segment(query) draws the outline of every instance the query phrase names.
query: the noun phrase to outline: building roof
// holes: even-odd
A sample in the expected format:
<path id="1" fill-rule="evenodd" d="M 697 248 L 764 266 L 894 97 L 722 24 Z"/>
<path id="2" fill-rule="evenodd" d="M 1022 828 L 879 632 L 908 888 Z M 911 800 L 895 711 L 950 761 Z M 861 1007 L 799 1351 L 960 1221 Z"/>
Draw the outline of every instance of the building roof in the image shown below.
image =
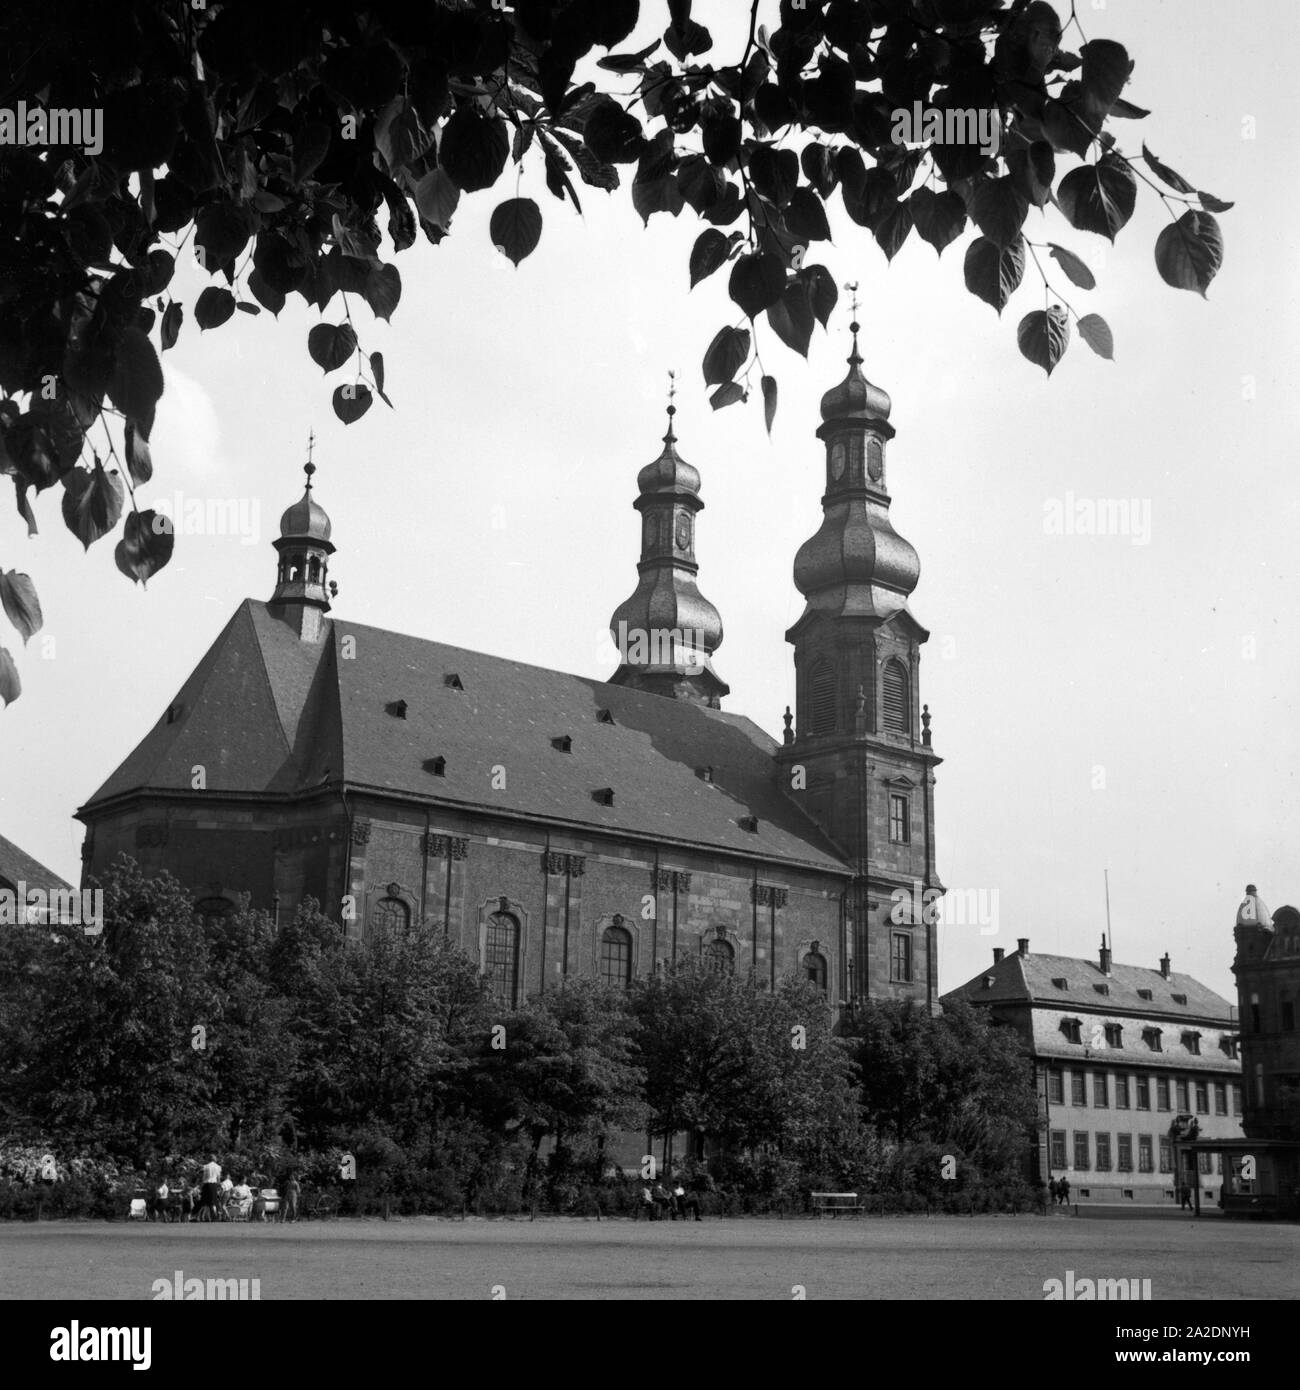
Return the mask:
<path id="1" fill-rule="evenodd" d="M 773 757 L 778 744 L 745 717 L 368 626 L 330 620 L 319 643 L 305 642 L 265 604 L 247 599 L 231 619 L 152 730 L 77 814 L 88 820 L 109 801 L 142 792 L 260 797 L 299 794 L 327 786 L 417 798 L 424 802 L 616 835 L 633 835 L 846 874 L 852 870 L 812 820 L 781 789 Z M 194 766 L 205 768 L 206 791 L 191 791 Z M 445 759 L 444 775 L 434 774 L 435 759 Z M 697 774 L 711 766 L 712 782 Z"/>
<path id="2" fill-rule="evenodd" d="M 0 879 L 14 885 L 22 882 L 31 887 L 66 889 L 70 887 L 61 877 L 47 868 L 11 841 L 0 834 Z"/>
<path id="3" fill-rule="evenodd" d="M 1167 981 L 1158 969 L 1112 963 L 1110 975 L 1103 974 L 1098 961 L 1044 954 L 1012 952 L 942 998 L 961 999 L 980 1004 L 1013 1003 L 1045 1005 L 1074 1012 L 1132 1014 L 1154 1017 L 1231 1022 L 1233 1015 L 1230 1003 L 1190 976 L 1172 971 Z M 1065 980 L 1067 988 L 1061 988 L 1055 981 Z M 1142 990 L 1150 991 L 1151 998 L 1143 998 Z M 1108 986 L 1103 994 L 1096 986 Z"/>

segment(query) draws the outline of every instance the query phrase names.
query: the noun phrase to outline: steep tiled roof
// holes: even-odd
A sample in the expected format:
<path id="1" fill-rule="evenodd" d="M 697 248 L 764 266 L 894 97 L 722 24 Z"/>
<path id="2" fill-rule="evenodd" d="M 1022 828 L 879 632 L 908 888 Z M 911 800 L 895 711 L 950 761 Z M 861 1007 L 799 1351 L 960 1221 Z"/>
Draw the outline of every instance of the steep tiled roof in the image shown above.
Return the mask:
<path id="1" fill-rule="evenodd" d="M 810 818 L 779 788 L 773 756 L 778 745 L 752 722 L 740 716 L 358 624 L 331 621 L 320 643 L 303 642 L 261 602 L 245 601 L 172 703 L 181 709 L 170 724 L 166 714 L 83 809 L 90 812 L 111 798 L 140 790 L 190 791 L 193 765 L 205 766 L 207 791 L 258 795 L 304 791 L 326 783 L 420 798 L 429 802 L 730 851 L 846 874 L 849 868 Z M 613 789 L 612 805 L 595 799 L 600 789 Z M 431 771 L 437 758 L 445 759 L 444 776 Z M 404 700 L 404 718 L 389 710 Z M 567 736 L 569 753 L 553 745 Z M 711 783 L 697 774 L 712 766 Z M 757 831 L 741 826 L 756 817 Z"/>
<path id="2" fill-rule="evenodd" d="M 53 888 L 65 889 L 70 887 L 61 877 L 41 864 L 7 838 L 0 836 L 0 879 L 15 885 L 23 881 L 30 888 L 48 889 Z"/>
<path id="3" fill-rule="evenodd" d="M 948 994 L 945 999 L 965 998 L 982 1004 L 1021 1002 L 1049 1005 L 1078 1012 L 1156 1014 L 1194 1019 L 1221 1019 L 1226 1023 L 1231 1017 L 1230 1003 L 1190 976 L 1172 971 L 1167 981 L 1158 969 L 1113 963 L 1109 977 L 1102 972 L 1097 961 L 1033 953 L 1023 957 L 1015 951 Z M 1139 990 L 1150 990 L 1151 999 L 1143 998 Z M 1186 996 L 1186 1004 L 1175 1001 L 1174 995 Z M 1062 989 L 1054 981 L 1064 979 L 1068 988 Z M 1104 984 L 1109 988 L 1105 994 L 1094 987 Z M 992 986 L 985 986 L 985 977 L 992 977 Z"/>

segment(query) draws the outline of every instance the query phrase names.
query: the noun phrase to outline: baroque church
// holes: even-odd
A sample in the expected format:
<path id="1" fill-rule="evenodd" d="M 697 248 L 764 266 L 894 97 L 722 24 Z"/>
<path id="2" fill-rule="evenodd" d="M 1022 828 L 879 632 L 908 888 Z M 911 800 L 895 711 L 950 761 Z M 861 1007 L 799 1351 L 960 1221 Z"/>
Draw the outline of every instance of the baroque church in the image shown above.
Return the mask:
<path id="1" fill-rule="evenodd" d="M 942 891 L 934 861 L 934 754 L 928 709 L 920 703 L 920 650 L 929 635 L 907 607 L 920 574 L 916 550 L 890 524 L 887 457 L 893 433 L 890 396 L 863 376 L 855 322 L 847 376 L 821 398 L 825 488 L 821 526 L 795 555 L 793 576 L 807 606 L 785 636 L 793 648 L 797 696 L 779 741 L 723 704 L 729 688 L 713 668 L 723 623 L 697 586 L 696 523 L 703 506 L 700 473 L 678 453 L 671 402 L 662 451 L 637 477 L 643 539 L 636 588 L 610 621 L 622 660 L 606 681 L 543 669 L 331 616 L 331 520 L 315 495 L 309 461 L 305 493 L 281 518 L 274 589 L 268 601 L 245 600 L 136 749 L 76 813 L 85 826 L 84 876 L 101 875 L 121 853 L 182 880 L 205 918 L 229 912 L 243 892 L 285 921 L 309 895 L 357 938 L 393 928 L 444 932 L 476 961 L 505 1007 L 576 975 L 618 986 L 691 957 L 769 988 L 792 973 L 813 979 L 837 1010 L 866 998 L 907 998 L 938 1010 L 935 925 L 894 902 Z"/>

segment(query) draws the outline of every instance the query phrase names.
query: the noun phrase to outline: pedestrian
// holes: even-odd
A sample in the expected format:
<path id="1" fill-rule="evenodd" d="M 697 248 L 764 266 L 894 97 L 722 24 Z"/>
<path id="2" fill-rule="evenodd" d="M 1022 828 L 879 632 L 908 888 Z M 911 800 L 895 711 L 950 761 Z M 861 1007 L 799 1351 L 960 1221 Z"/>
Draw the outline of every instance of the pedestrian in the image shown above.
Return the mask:
<path id="1" fill-rule="evenodd" d="M 1180 1205 L 1180 1211 L 1184 1209 L 1193 1210 L 1192 1197 L 1192 1191 L 1190 1185 L 1183 1183 L 1179 1187 Z"/>
<path id="2" fill-rule="evenodd" d="M 1067 1205 L 1069 1200 L 1070 1188 L 1070 1184 L 1067 1177 L 1062 1176 L 1058 1185 L 1058 1191 L 1060 1204 Z"/>
<path id="3" fill-rule="evenodd" d="M 1059 1195 L 1059 1189 L 1057 1180 L 1053 1175 L 1050 1179 L 1048 1186 L 1050 1202 L 1053 1205 L 1057 1204 Z"/>
<path id="4" fill-rule="evenodd" d="M 221 1193 L 222 1169 L 215 1155 L 211 1155 L 209 1161 L 202 1168 L 201 1200 L 197 1216 L 198 1220 L 215 1221 L 219 1219 L 218 1205 Z"/>
<path id="5" fill-rule="evenodd" d="M 298 1213 L 298 1203 L 301 1186 L 295 1174 L 291 1172 L 282 1185 L 282 1193 L 279 1218 L 281 1222 L 285 1221 L 296 1222 Z"/>

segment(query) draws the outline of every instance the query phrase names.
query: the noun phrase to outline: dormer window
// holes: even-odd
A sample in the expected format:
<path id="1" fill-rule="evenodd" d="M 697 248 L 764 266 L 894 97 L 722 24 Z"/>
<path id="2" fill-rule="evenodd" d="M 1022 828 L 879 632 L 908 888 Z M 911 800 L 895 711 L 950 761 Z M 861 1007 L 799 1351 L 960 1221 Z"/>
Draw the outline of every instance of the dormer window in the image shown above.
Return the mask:
<path id="1" fill-rule="evenodd" d="M 1064 977 L 1053 977 L 1052 982 L 1053 986 L 1059 990 L 1069 990 L 1068 980 Z"/>
<path id="2" fill-rule="evenodd" d="M 553 748 L 558 751 L 565 753 L 571 753 L 572 749 L 572 740 L 571 736 L 566 735 L 552 738 L 551 743 Z"/>
<path id="3" fill-rule="evenodd" d="M 712 784 L 714 781 L 714 768 L 711 766 L 696 768 L 696 776 L 704 782 Z"/>
<path id="4" fill-rule="evenodd" d="M 1188 996 L 1184 993 L 1175 993 L 1171 996 L 1174 1003 L 1186 1006 L 1188 1002 Z"/>
<path id="5" fill-rule="evenodd" d="M 460 691 L 464 689 L 461 679 L 457 673 L 451 673 L 444 676 L 444 685 L 448 688 Z"/>
<path id="6" fill-rule="evenodd" d="M 1220 1038 L 1219 1045 L 1222 1052 L 1229 1058 L 1236 1058 L 1237 1054 L 1237 1048 L 1236 1039 L 1226 1035 Z"/>
<path id="7" fill-rule="evenodd" d="M 1162 1052 L 1162 1030 L 1156 1027 L 1148 1027 L 1143 1029 L 1143 1041 L 1149 1050 L 1156 1052 Z"/>
<path id="8" fill-rule="evenodd" d="M 405 719 L 407 715 L 408 706 L 405 700 L 400 699 L 389 703 L 386 707 L 386 711 L 389 715 L 399 719 Z"/>
<path id="9" fill-rule="evenodd" d="M 614 717 L 608 708 L 600 710 L 598 717 L 598 722 L 611 725 L 615 723 Z"/>
<path id="10" fill-rule="evenodd" d="M 739 818 L 738 822 L 741 829 L 751 833 L 757 833 L 759 826 L 758 818 L 753 816 L 747 816 Z"/>
<path id="11" fill-rule="evenodd" d="M 614 803 L 614 790 L 611 788 L 603 788 L 592 791 L 592 799 L 601 805 L 613 807 Z"/>
<path id="12" fill-rule="evenodd" d="M 1081 1043 L 1081 1019 L 1062 1019 L 1060 1023 L 1060 1030 L 1065 1036 L 1067 1041 L 1076 1044 Z"/>
<path id="13" fill-rule="evenodd" d="M 1153 1000 L 1153 991 L 1148 988 L 1139 988 L 1137 992 L 1140 998 L 1149 1001 Z"/>
<path id="14" fill-rule="evenodd" d="M 181 704 L 177 703 L 169 706 L 166 712 L 166 723 L 173 724 L 178 721 L 183 708 Z"/>
<path id="15" fill-rule="evenodd" d="M 1106 1044 L 1108 1048 L 1123 1048 L 1122 1026 L 1117 1024 L 1105 1024 L 1104 1028 Z"/>
<path id="16" fill-rule="evenodd" d="M 1109 983 L 1099 982 L 1094 984 L 1094 989 L 1098 994 L 1105 995 L 1109 995 L 1110 992 Z"/>
<path id="17" fill-rule="evenodd" d="M 426 760 L 423 765 L 425 770 L 432 775 L 440 777 L 445 777 L 446 773 L 446 758 L 442 756 L 437 756 Z"/>
<path id="18" fill-rule="evenodd" d="M 1184 1032 L 1182 1035 L 1182 1043 L 1185 1049 L 1190 1053 L 1194 1055 L 1200 1055 L 1200 1044 L 1201 1034 L 1198 1032 Z"/>

